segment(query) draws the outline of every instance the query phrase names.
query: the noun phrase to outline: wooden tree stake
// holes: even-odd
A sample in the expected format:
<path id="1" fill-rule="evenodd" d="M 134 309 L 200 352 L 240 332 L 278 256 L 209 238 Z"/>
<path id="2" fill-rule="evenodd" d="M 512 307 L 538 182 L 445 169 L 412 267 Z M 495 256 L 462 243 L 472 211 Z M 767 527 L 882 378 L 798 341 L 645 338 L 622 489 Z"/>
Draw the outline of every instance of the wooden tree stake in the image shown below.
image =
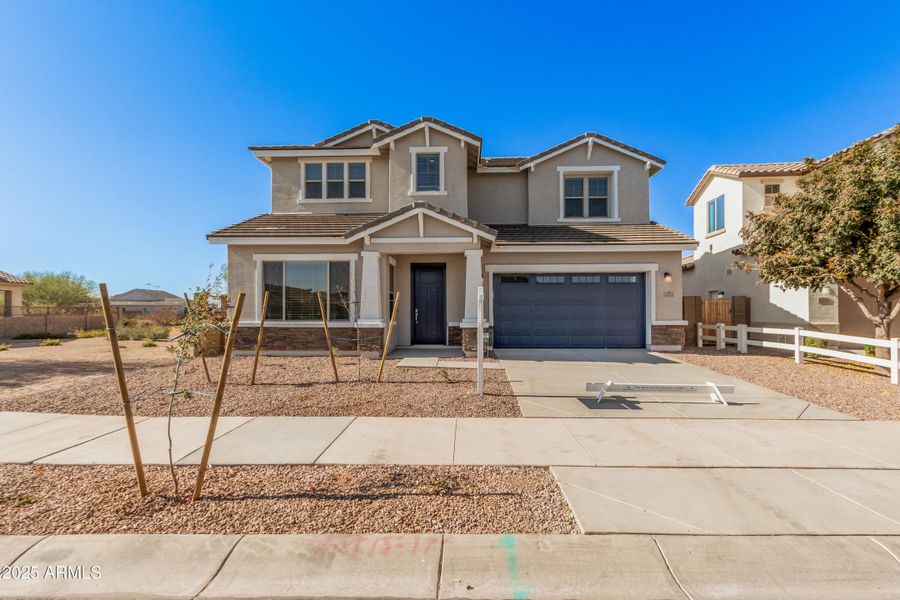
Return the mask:
<path id="1" fill-rule="evenodd" d="M 203 344 L 203 340 L 201 340 L 199 350 L 198 350 L 207 381 L 208 383 L 212 383 L 208 367 L 203 350 L 202 346 Z M 191 306 L 191 301 L 186 292 L 184 294 L 184 298 L 186 302 L 189 311 Z"/>
<path id="2" fill-rule="evenodd" d="M 267 289 L 264 293 L 262 308 L 262 313 L 260 319 L 260 324 L 256 343 L 255 354 L 252 370 L 251 381 L 251 385 L 255 385 L 255 380 L 258 362 L 264 338 L 264 325 L 266 317 L 269 298 L 269 292 Z"/>
<path id="3" fill-rule="evenodd" d="M 324 332 L 329 351 L 330 358 L 334 374 L 335 383 L 339 382 L 338 370 L 337 369 L 329 330 L 327 322 L 327 313 L 325 310 L 321 295 L 321 292 L 317 292 L 317 297 L 324 328 Z"/>
<path id="4" fill-rule="evenodd" d="M 140 493 L 143 498 L 148 494 L 135 424 L 118 343 L 116 331 L 113 321 L 107 287 L 105 283 L 101 283 L 99 287 L 101 296 L 101 302 L 108 335 L 112 351 L 118 385 L 123 404 L 125 419 Z"/>
<path id="5" fill-rule="evenodd" d="M 225 389 L 238 324 L 242 310 L 245 294 L 241 291 L 237 296 L 235 308 L 225 346 L 223 360 L 219 379 L 217 385 L 210 423 L 200 463 L 195 486 L 191 499 L 192 502 L 199 499 L 215 434 Z"/>
<path id="6" fill-rule="evenodd" d="M 380 383 L 381 381 L 383 369 L 387 354 L 394 324 L 399 304 L 400 292 L 395 292 L 394 301 L 394 305 L 392 311 L 387 333 L 385 340 L 379 368 L 376 379 L 376 382 Z"/>

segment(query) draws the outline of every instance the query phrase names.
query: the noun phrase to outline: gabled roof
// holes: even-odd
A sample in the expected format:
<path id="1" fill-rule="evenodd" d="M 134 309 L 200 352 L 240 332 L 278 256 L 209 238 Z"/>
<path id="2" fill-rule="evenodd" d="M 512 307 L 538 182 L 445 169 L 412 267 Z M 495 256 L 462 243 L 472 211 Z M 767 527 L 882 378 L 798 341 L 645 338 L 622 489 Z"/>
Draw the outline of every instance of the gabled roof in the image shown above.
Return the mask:
<path id="1" fill-rule="evenodd" d="M 695 186 L 685 202 L 685 206 L 694 206 L 701 192 L 712 177 L 719 175 L 731 178 L 752 177 L 797 176 L 802 175 L 807 172 L 809 168 L 805 162 L 790 162 L 721 164 L 710 166 Z"/>
<path id="2" fill-rule="evenodd" d="M 652 222 L 641 224 L 603 223 L 593 224 L 563 225 L 493 225 L 497 232 L 495 245 L 499 247 L 545 245 L 561 246 L 570 245 L 662 245 L 671 244 L 677 248 L 686 245 L 696 246 L 697 242 L 692 237 L 657 223 Z"/>
<path id="3" fill-rule="evenodd" d="M 447 210 L 424 201 L 416 201 L 385 214 L 346 232 L 343 237 L 349 240 L 356 239 L 370 232 L 375 231 L 388 224 L 395 222 L 408 213 L 412 213 L 425 211 L 448 220 L 453 221 L 471 230 L 479 232 L 485 237 L 492 239 L 497 235 L 497 230 Z"/>
<path id="4" fill-rule="evenodd" d="M 372 129 L 373 133 L 373 138 L 379 135 L 379 130 L 382 134 L 395 128 L 384 121 L 372 119 L 364 122 L 317 142 L 314 146 L 319 147 L 327 147 L 336 143 L 364 132 L 368 129 Z"/>
<path id="5" fill-rule="evenodd" d="M 651 165 L 655 166 L 657 171 L 665 165 L 666 161 L 656 156 L 595 132 L 586 132 L 536 154 L 532 156 L 521 159 L 517 165 L 521 170 L 550 158 L 580 144 L 587 143 L 598 143 L 642 160 L 648 161 Z"/>
<path id="6" fill-rule="evenodd" d="M 427 125 L 432 125 L 458 138 L 481 147 L 482 138 L 476 134 L 442 120 L 428 116 L 423 116 L 397 127 L 375 138 L 373 142 L 373 147 L 378 147 L 393 140 L 413 132 Z"/>
<path id="7" fill-rule="evenodd" d="M 27 285 L 31 285 L 32 282 L 22 278 L 6 272 L 0 270 L 0 283 L 6 283 Z"/>
<path id="8" fill-rule="evenodd" d="M 877 144 L 893 137 L 897 132 L 899 125 L 896 124 L 875 134 L 857 142 L 824 158 L 819 161 L 823 163 L 866 142 L 871 142 Z"/>
<path id="9" fill-rule="evenodd" d="M 172 300 L 183 303 L 183 299 L 180 297 L 165 291 L 140 288 L 136 288 L 131 290 L 111 296 L 110 300 L 114 302 L 123 302 L 123 301 L 144 303 L 153 302 L 172 303 Z"/>

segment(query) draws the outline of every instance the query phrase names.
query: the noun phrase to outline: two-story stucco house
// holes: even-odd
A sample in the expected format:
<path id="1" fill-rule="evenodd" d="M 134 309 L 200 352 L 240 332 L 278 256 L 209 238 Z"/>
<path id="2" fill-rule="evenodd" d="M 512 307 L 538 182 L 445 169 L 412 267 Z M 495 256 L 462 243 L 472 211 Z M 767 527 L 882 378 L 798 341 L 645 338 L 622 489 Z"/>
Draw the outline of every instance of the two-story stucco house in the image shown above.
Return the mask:
<path id="1" fill-rule="evenodd" d="M 649 179 L 666 164 L 656 156 L 595 133 L 585 133 L 532 156 L 492 158 L 482 156 L 481 136 L 429 116 L 396 127 L 380 121 L 368 121 L 312 145 L 251 147 L 252 154 L 272 170 L 272 211 L 208 234 L 211 243 L 227 244 L 229 294 L 247 293 L 237 348 L 251 348 L 259 325 L 264 291 L 271 293 L 265 321 L 267 351 L 314 353 L 326 349 L 316 292 L 323 294 L 330 325 L 346 350 L 355 348 L 341 328 L 359 328 L 365 352 L 381 349 L 393 304 L 399 301 L 396 326 L 389 345 L 460 345 L 468 354 L 475 350 L 478 286 L 485 286 L 485 326 L 494 347 L 580 347 L 677 349 L 683 344 L 681 251 L 697 246 L 692 238 L 649 220 Z"/>
<path id="2" fill-rule="evenodd" d="M 747 164 L 723 164 L 711 166 L 696 185 L 684 204 L 692 208 L 694 238 L 700 242 L 697 250 L 683 261 L 684 294 L 706 298 L 740 296 L 750 297 L 751 324 L 761 326 L 800 326 L 842 334 L 870 337 L 874 335 L 874 327 L 851 298 L 835 284 L 816 289 L 785 290 L 774 285 L 760 284 L 756 271 L 747 272 L 732 268 L 742 245 L 740 230 L 747 222 L 747 212 L 762 212 L 777 194 L 791 194 L 797 191 L 797 181 L 808 170 L 803 161 Z M 866 139 L 877 142 L 888 137 L 892 129 L 887 129 Z"/>

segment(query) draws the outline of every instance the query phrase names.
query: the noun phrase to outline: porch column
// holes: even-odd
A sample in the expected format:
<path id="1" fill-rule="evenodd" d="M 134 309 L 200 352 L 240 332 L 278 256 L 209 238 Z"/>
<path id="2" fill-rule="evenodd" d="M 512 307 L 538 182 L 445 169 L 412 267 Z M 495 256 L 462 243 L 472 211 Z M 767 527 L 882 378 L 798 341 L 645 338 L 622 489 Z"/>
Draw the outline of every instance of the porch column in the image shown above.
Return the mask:
<path id="1" fill-rule="evenodd" d="M 382 298 L 381 289 L 381 253 L 376 251 L 362 251 L 362 275 L 360 299 L 360 312 L 359 325 L 364 326 L 372 326 L 379 327 L 384 325 L 381 307 Z"/>
<path id="2" fill-rule="evenodd" d="M 477 289 L 482 283 L 482 269 L 481 271 L 483 250 L 465 250 L 466 262 L 465 301 L 465 305 L 464 317 L 461 323 L 461 327 L 473 327 L 477 326 Z"/>

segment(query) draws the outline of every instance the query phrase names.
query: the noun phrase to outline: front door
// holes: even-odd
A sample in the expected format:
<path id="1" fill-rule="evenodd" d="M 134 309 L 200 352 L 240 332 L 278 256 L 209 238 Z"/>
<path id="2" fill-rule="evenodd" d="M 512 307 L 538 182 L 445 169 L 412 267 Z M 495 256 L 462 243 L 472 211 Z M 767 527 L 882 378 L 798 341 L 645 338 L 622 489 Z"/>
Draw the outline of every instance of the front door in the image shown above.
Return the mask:
<path id="1" fill-rule="evenodd" d="M 412 344 L 446 344 L 445 305 L 445 264 L 412 264 Z"/>

